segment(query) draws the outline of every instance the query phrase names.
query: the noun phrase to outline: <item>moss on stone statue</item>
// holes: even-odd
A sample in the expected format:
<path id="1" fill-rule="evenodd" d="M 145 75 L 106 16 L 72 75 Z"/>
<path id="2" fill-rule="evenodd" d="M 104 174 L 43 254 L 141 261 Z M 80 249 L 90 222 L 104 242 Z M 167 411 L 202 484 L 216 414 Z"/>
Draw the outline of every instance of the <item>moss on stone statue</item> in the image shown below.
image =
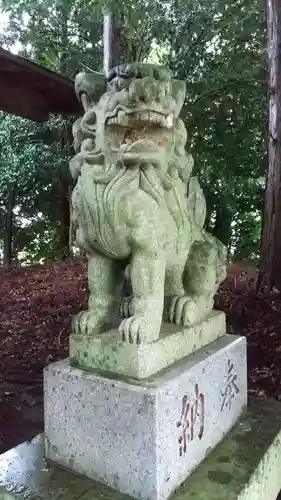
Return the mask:
<path id="1" fill-rule="evenodd" d="M 171 70 L 149 64 L 129 63 L 113 69 L 109 80 L 103 82 L 102 74 L 82 73 L 76 76 L 76 91 L 84 107 L 84 116 L 76 121 L 73 129 L 76 154 L 70 163 L 70 169 L 76 184 L 72 194 L 73 222 L 77 232 L 77 243 L 87 253 L 89 260 L 88 276 L 90 296 L 88 310 L 78 313 L 73 321 L 73 334 L 97 336 L 111 327 L 121 312 L 122 320 L 119 326 L 119 339 L 125 343 L 139 344 L 151 343 L 159 338 L 162 320 L 190 327 L 200 322 L 211 312 L 215 293 L 226 274 L 226 247 L 205 230 L 206 200 L 197 178 L 192 176 L 193 158 L 185 150 L 187 135 L 184 123 L 179 116 L 186 96 L 186 82 L 173 79 Z M 129 264 L 133 296 L 121 299 L 122 280 Z"/>
<path id="2" fill-rule="evenodd" d="M 198 500 L 275 500 L 281 486 L 281 404 L 273 401 L 260 401 L 250 401 L 249 407 L 240 421 L 228 435 L 178 490 L 173 497 L 173 500 L 187 500 L 191 498 Z"/>

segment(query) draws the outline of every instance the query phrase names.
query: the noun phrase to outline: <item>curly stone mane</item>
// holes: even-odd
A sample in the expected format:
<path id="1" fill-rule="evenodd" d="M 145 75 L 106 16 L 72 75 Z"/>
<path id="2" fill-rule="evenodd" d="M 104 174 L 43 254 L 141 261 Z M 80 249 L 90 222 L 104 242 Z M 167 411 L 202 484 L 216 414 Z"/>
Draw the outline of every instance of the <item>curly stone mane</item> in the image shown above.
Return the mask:
<path id="1" fill-rule="evenodd" d="M 77 209 L 84 212 L 87 220 L 91 212 L 93 194 L 90 189 L 95 190 L 99 186 L 103 185 L 101 203 L 106 214 L 116 222 L 118 218 L 119 203 L 124 195 L 140 189 L 150 195 L 158 204 L 162 203 L 166 190 L 171 194 L 165 202 L 179 229 L 182 224 L 182 219 L 186 214 L 187 207 L 183 196 L 179 196 L 179 183 L 181 183 L 185 196 L 193 165 L 193 158 L 185 152 L 185 147 L 187 135 L 183 121 L 178 118 L 175 122 L 172 132 L 173 147 L 167 156 L 166 165 L 157 158 L 151 163 L 143 162 L 140 156 L 140 163 L 132 168 L 124 164 L 120 155 L 121 149 L 111 147 L 108 152 L 103 151 L 104 137 L 108 133 L 104 124 L 97 123 L 96 112 L 94 107 L 87 111 L 74 130 L 75 136 L 83 137 L 81 144 L 81 163 L 89 170 L 87 178 L 91 186 L 84 187 L 83 191 L 86 196 L 79 196 L 79 189 L 75 197 L 74 204 Z M 91 197 L 90 202 L 85 205 L 87 196 Z M 82 181 L 79 181 L 80 189 L 82 189 Z M 177 189 L 173 188 L 177 185 Z"/>
<path id="2" fill-rule="evenodd" d="M 84 116 L 75 122 L 73 129 L 76 155 L 71 161 L 70 169 L 76 184 L 72 194 L 73 217 L 78 246 L 86 251 L 89 261 L 89 309 L 78 314 L 73 321 L 73 331 L 79 335 L 98 334 L 122 319 L 118 330 L 122 341 L 132 343 L 152 342 L 158 339 L 163 318 L 177 324 L 195 325 L 211 312 L 216 291 L 225 274 L 225 248 L 204 230 L 206 207 L 205 197 L 196 177 L 191 177 L 193 159 L 185 150 L 187 135 L 184 123 L 179 117 L 186 95 L 186 83 L 173 79 L 170 70 L 148 64 L 134 63 L 116 67 L 106 81 L 103 75 L 80 74 L 76 76 L 75 89 L 84 109 Z M 132 289 L 131 297 L 121 300 L 121 287 L 124 280 L 124 269 L 130 265 Z"/>

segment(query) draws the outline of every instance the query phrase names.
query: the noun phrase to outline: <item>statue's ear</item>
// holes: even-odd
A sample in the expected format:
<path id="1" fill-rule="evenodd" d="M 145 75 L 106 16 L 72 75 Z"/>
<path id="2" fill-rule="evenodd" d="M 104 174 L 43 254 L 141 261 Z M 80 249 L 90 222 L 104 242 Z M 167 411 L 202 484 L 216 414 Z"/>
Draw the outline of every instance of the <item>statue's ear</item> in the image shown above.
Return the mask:
<path id="1" fill-rule="evenodd" d="M 97 103 L 106 90 L 107 83 L 104 74 L 102 73 L 93 72 L 89 73 L 81 72 L 76 75 L 75 82 L 75 91 L 78 98 L 81 101 L 85 111 L 89 108 L 92 104 Z"/>
<path id="2" fill-rule="evenodd" d="M 174 98 L 176 103 L 175 116 L 178 117 L 183 106 L 185 100 L 186 94 L 186 82 L 184 81 L 178 80 L 174 79 L 176 80 L 172 80 L 172 86 L 171 93 Z"/>

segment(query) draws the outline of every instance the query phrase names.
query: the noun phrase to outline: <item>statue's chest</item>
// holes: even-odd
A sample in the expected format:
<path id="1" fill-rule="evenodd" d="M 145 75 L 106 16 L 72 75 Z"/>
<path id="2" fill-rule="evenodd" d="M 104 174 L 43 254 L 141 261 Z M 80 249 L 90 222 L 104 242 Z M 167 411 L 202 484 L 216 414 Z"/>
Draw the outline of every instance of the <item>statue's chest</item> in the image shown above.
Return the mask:
<path id="1" fill-rule="evenodd" d="M 110 220 L 105 220 L 103 225 L 98 227 L 95 233 L 95 237 L 92 246 L 98 251 L 104 254 L 113 259 L 126 258 L 129 254 L 129 248 L 124 233 L 117 228 L 113 228 Z"/>
<path id="2" fill-rule="evenodd" d="M 74 197 L 77 220 L 78 224 L 84 235 L 84 238 L 88 246 L 112 258 L 126 258 L 129 252 L 127 241 L 124 233 L 124 229 L 120 224 L 117 202 L 109 191 L 107 185 L 103 184 L 93 183 L 88 175 L 82 175 L 75 190 Z"/>
<path id="3" fill-rule="evenodd" d="M 117 200 L 111 199 L 113 200 L 108 199 L 107 187 L 98 184 L 95 187 L 96 204 L 93 216 L 96 235 L 96 240 L 95 244 L 98 249 L 112 258 L 120 258 L 127 257 L 129 251 L 127 241 L 125 228 L 123 226 L 120 221 L 120 215 Z"/>

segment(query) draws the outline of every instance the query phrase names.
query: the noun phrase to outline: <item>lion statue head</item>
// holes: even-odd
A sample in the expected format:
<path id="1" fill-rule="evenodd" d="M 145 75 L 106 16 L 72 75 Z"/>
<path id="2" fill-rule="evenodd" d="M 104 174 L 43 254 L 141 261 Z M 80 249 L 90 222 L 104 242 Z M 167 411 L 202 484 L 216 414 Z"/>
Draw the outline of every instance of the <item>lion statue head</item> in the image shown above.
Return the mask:
<path id="1" fill-rule="evenodd" d="M 133 63 L 121 65 L 111 70 L 107 82 L 102 74 L 94 73 L 81 73 L 77 75 L 75 85 L 77 94 L 83 105 L 85 113 L 82 119 L 76 121 L 73 128 L 74 140 L 74 146 L 78 155 L 71 163 L 71 171 L 74 178 L 78 176 L 83 163 L 102 166 L 96 170 L 96 182 L 108 182 L 121 166 L 127 169 L 139 168 L 146 171 L 153 165 L 162 181 L 167 188 L 175 176 L 179 175 L 183 181 L 188 182 L 193 165 L 192 157 L 185 152 L 186 132 L 183 122 L 178 118 L 185 99 L 186 89 L 185 82 L 173 79 L 170 71 L 165 68 L 147 64 Z M 112 168 L 108 172 L 109 162 Z"/>
<path id="2" fill-rule="evenodd" d="M 203 194 L 198 183 L 190 182 L 193 165 L 193 157 L 185 151 L 187 136 L 184 124 L 179 115 L 185 100 L 186 90 L 185 82 L 173 79 L 171 71 L 160 66 L 137 63 L 119 65 L 111 70 L 106 81 L 103 73 L 78 73 L 75 83 L 76 93 L 84 108 L 84 116 L 75 122 L 73 128 L 75 156 L 70 163 L 70 169 L 73 177 L 77 182 L 74 197 L 74 219 L 85 218 L 85 198 L 87 198 L 88 212 L 93 205 L 88 187 L 82 187 L 82 180 L 79 187 L 79 178 L 81 171 L 88 173 L 87 182 L 97 185 L 110 186 L 105 196 L 101 197 L 104 212 L 110 214 L 118 214 L 118 204 L 124 193 L 129 191 L 133 196 L 134 190 L 141 189 L 152 196 L 159 205 L 164 199 L 178 227 L 180 227 L 185 216 L 188 203 L 187 196 L 188 186 L 192 186 L 193 191 L 189 197 L 190 208 L 196 216 L 194 201 L 201 197 L 201 206 L 198 212 L 202 227 L 205 217 L 202 207 L 205 203 Z"/>

